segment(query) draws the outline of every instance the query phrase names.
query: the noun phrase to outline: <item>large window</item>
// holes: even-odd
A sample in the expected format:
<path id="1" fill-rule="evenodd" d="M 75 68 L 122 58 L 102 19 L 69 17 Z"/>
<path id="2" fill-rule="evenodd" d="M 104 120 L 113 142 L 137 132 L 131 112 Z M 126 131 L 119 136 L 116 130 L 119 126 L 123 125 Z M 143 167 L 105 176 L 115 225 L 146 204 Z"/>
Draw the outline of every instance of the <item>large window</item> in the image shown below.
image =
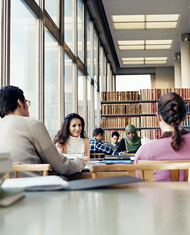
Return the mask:
<path id="1" fill-rule="evenodd" d="M 50 33 L 46 30 L 45 33 L 45 123 L 51 137 L 55 135 L 58 130 L 60 126 L 59 110 L 60 102 L 59 104 L 60 97 L 59 99 L 60 95 L 59 88 L 60 90 L 59 77 L 59 46 L 57 42 Z"/>
<path id="2" fill-rule="evenodd" d="M 94 62 L 94 80 L 97 81 L 97 69 L 98 63 L 97 65 L 98 61 L 98 39 L 96 31 L 94 29 L 94 44 L 93 42 L 94 48 L 94 54 L 93 52 L 94 58 L 93 57 Z"/>
<path id="3" fill-rule="evenodd" d="M 38 118 L 38 102 L 39 98 L 38 93 L 38 19 L 34 16 L 29 8 L 27 8 L 25 4 L 19 0 L 15 0 L 11 2 L 11 33 L 10 56 L 10 84 L 12 85 L 19 86 L 24 91 L 25 97 L 31 101 L 30 112 L 30 116 Z"/>
<path id="4" fill-rule="evenodd" d="M 2 42 L 2 1 L 0 1 L 0 74 L 3 74 L 1 72 L 1 68 L 2 54 L 1 48 Z M 0 83 L 0 88 L 1 86 L 2 78 L 1 76 Z"/>
<path id="5" fill-rule="evenodd" d="M 73 79 L 73 65 L 72 61 L 69 56 L 65 53 L 65 67 L 64 86 L 65 92 L 64 90 L 65 98 L 65 115 L 69 114 L 69 113 L 73 112 Z"/>
<path id="6" fill-rule="evenodd" d="M 83 0 L 78 0 L 77 11 L 78 15 L 77 17 L 78 29 L 77 33 L 78 31 L 78 56 L 83 62 L 84 60 L 84 16 L 83 11 L 84 7 L 83 4 Z"/>
<path id="7" fill-rule="evenodd" d="M 90 76 L 91 76 L 91 34 L 90 36 L 91 30 L 90 31 L 91 26 L 91 22 L 89 13 L 87 13 L 87 70 Z"/>
<path id="8" fill-rule="evenodd" d="M 59 26 L 60 12 L 60 0 L 45 0 L 45 8 L 48 13 L 56 24 L 58 26 Z"/>
<path id="9" fill-rule="evenodd" d="M 80 70 L 78 70 L 78 114 L 82 116 L 83 118 L 84 116 L 84 112 L 83 114 L 84 109 L 84 105 L 83 107 L 84 101 L 84 77 L 82 73 L 81 74 Z"/>
<path id="10" fill-rule="evenodd" d="M 74 9 L 74 0 L 64 0 L 64 40 L 70 48 L 72 51 L 74 48 L 73 44 L 74 36 L 74 13 L 73 15 Z"/>
<path id="11" fill-rule="evenodd" d="M 90 81 L 90 77 L 88 77 L 87 84 L 87 93 L 88 109 L 88 137 L 91 138 L 92 136 L 92 130 L 93 132 L 92 128 L 92 124 L 91 126 L 92 122 L 92 99 L 91 86 L 92 86 Z"/>

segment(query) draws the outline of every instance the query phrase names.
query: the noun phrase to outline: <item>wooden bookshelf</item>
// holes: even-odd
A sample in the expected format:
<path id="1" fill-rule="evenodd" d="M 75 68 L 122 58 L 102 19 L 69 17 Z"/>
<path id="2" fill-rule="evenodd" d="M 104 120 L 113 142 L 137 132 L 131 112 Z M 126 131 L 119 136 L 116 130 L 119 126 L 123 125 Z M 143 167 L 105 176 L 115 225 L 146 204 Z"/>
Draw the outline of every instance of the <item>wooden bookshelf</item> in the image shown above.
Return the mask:
<path id="1" fill-rule="evenodd" d="M 124 131 L 127 124 L 132 124 L 136 126 L 139 134 L 143 139 L 145 137 L 150 139 L 159 138 L 161 134 L 161 131 L 156 116 L 158 100 L 164 94 L 170 92 L 174 92 L 180 95 L 184 100 L 187 104 L 187 118 L 184 122 L 183 128 L 190 129 L 190 88 L 178 88 L 173 89 L 169 88 L 167 89 L 144 89 L 139 92 L 138 91 L 118 92 L 103 92 L 102 96 L 103 98 L 101 105 L 101 119 L 102 117 L 101 127 L 106 131 L 105 136 L 105 141 L 110 141 L 112 131 L 118 131 L 120 134 L 120 138 L 124 137 L 125 133 Z"/>

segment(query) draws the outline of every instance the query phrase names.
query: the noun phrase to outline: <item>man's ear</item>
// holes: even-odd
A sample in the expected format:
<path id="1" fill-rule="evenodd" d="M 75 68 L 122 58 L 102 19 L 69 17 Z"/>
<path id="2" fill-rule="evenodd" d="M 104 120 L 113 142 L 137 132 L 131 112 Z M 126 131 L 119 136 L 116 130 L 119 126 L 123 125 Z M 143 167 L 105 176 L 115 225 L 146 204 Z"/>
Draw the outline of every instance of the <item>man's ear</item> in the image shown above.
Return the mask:
<path id="1" fill-rule="evenodd" d="M 161 121 L 161 117 L 159 113 L 156 113 L 157 118 L 160 123 Z"/>
<path id="2" fill-rule="evenodd" d="M 17 101 L 19 107 L 20 107 L 24 104 L 23 103 L 19 98 Z"/>

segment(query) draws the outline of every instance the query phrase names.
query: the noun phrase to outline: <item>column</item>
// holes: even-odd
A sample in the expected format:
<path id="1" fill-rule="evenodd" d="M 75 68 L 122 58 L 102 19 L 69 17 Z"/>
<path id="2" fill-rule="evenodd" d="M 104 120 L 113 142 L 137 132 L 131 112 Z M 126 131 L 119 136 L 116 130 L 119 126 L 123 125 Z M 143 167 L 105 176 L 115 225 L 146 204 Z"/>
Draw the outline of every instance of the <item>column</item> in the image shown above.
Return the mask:
<path id="1" fill-rule="evenodd" d="M 186 33 L 188 34 L 182 34 L 181 37 L 181 80 L 182 88 L 190 88 L 190 34 Z"/>
<path id="2" fill-rule="evenodd" d="M 181 73 L 181 54 L 179 53 L 175 53 L 174 62 L 174 78 L 175 88 L 182 88 Z"/>

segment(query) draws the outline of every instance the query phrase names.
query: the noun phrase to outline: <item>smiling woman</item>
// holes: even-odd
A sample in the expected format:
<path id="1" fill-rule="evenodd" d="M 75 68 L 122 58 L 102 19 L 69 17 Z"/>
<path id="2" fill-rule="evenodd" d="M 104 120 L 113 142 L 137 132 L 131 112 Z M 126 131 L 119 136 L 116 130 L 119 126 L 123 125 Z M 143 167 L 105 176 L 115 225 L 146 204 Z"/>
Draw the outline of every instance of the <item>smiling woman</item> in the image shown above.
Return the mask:
<path id="1" fill-rule="evenodd" d="M 84 131 L 85 124 L 84 120 L 81 116 L 76 113 L 69 113 L 65 118 L 61 128 L 58 132 L 54 138 L 54 143 L 60 153 L 76 153 L 81 154 L 86 157 L 89 160 L 90 153 L 89 148 L 89 143 L 86 137 L 85 130 Z"/>

